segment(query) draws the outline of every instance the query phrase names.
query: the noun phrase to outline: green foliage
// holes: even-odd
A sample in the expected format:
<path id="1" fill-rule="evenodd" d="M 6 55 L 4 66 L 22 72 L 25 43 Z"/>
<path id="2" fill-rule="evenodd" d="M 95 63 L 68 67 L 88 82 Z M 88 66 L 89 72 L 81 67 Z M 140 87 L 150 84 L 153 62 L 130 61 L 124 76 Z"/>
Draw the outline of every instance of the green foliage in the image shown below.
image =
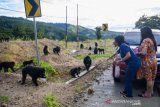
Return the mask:
<path id="1" fill-rule="evenodd" d="M 57 74 L 56 70 L 55 69 L 52 65 L 47 62 L 43 61 L 41 61 L 40 64 L 40 66 L 44 68 L 46 72 L 45 73 L 45 74 L 48 79 L 52 77 Z M 33 61 L 36 66 L 38 66 L 38 61 L 39 60 L 35 59 Z"/>
<path id="2" fill-rule="evenodd" d="M 6 36 L 8 36 L 13 39 L 13 38 L 15 39 L 32 40 L 34 39 L 34 30 L 33 21 L 31 21 L 21 18 L 16 18 L 10 17 L 0 16 L 0 33 L 2 33 Z M 61 40 L 65 39 L 66 25 L 63 23 L 57 23 L 55 24 L 51 23 L 37 22 L 37 35 L 39 39 L 46 37 L 46 38 L 51 39 L 56 39 Z M 91 29 L 86 28 L 79 26 L 79 36 L 81 41 L 88 39 L 92 39 L 95 38 L 95 31 Z M 68 25 L 68 33 L 67 37 L 68 41 L 76 41 L 76 30 L 77 30 L 76 26 L 69 24 Z"/>
<path id="3" fill-rule="evenodd" d="M 82 86 L 78 83 L 74 86 L 75 92 L 80 93 L 82 92 Z"/>
<path id="4" fill-rule="evenodd" d="M 15 26 L 13 29 L 12 33 L 15 37 L 16 39 L 21 38 L 24 36 L 22 35 L 26 35 L 25 34 L 24 30 L 22 26 Z"/>
<path id="5" fill-rule="evenodd" d="M 4 34 L 3 35 L 0 35 L 0 39 L 2 36 L 8 37 L 12 39 L 33 40 L 35 38 L 34 35 L 34 30 L 33 21 L 31 21 L 21 18 L 16 18 L 10 17 L 0 16 L 0 34 Z M 37 35 L 39 39 L 44 38 L 44 37 L 50 39 L 64 40 L 65 39 L 66 25 L 65 23 L 51 23 L 37 22 Z M 101 32 L 99 31 L 96 33 L 95 34 L 95 30 L 90 29 L 80 26 L 78 26 L 79 30 L 79 34 L 80 41 L 83 41 L 93 39 L 100 39 L 101 37 Z M 70 41 L 76 41 L 77 31 L 77 26 L 69 24 L 66 26 L 68 27 L 68 31 L 67 40 Z M 105 34 L 105 35 L 111 38 L 112 38 L 116 35 L 115 34 L 117 35 L 117 32 L 109 31 Z M 98 30 L 102 29 L 99 27 L 100 29 Z M 98 34 L 98 38 L 97 36 Z"/>
<path id="6" fill-rule="evenodd" d="M 102 38 L 101 31 L 102 30 L 101 27 L 96 27 L 95 30 L 96 28 L 96 32 L 97 40 L 98 40 Z"/>
<path id="7" fill-rule="evenodd" d="M 14 68 L 16 71 L 22 68 L 23 65 L 20 63 L 16 64 L 15 64 Z"/>
<path id="8" fill-rule="evenodd" d="M 0 103 L 8 103 L 10 100 L 8 96 L 0 96 Z"/>
<path id="9" fill-rule="evenodd" d="M 46 107 L 60 107 L 60 105 L 55 96 L 51 95 L 46 95 L 44 98 L 44 103 Z"/>
<path id="10" fill-rule="evenodd" d="M 160 27 L 160 17 L 158 15 L 152 16 L 148 17 L 150 16 L 143 15 L 143 16 L 139 18 L 139 19 L 135 24 L 135 28 L 141 28 L 145 26 L 148 26 L 152 28 L 153 29 L 159 29 Z"/>
<path id="11" fill-rule="evenodd" d="M 111 56 L 113 54 L 109 53 L 105 53 L 107 54 L 95 54 L 89 55 L 93 61 L 94 60 L 101 58 L 107 58 Z M 86 55 L 78 55 L 74 57 L 77 59 L 82 60 L 83 60 Z"/>

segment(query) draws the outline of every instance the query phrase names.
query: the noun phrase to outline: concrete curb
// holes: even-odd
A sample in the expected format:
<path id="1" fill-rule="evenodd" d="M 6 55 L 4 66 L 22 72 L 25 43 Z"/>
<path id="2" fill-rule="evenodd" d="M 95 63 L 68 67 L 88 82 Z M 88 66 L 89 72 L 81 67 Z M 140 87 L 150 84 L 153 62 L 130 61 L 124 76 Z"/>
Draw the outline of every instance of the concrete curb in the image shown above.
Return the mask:
<path id="1" fill-rule="evenodd" d="M 89 71 L 93 69 L 97 66 L 91 66 L 88 72 L 87 70 L 84 71 L 79 74 L 79 77 L 75 78 L 73 78 L 69 80 L 65 83 L 67 85 L 73 82 L 81 77 L 89 72 L 91 72 Z"/>

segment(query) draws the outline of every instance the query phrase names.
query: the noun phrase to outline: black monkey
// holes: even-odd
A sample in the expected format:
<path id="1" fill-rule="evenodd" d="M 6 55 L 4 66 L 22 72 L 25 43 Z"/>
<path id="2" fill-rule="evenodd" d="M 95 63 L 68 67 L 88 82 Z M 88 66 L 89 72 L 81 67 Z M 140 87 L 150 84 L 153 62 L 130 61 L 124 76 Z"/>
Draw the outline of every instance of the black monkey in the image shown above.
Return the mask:
<path id="1" fill-rule="evenodd" d="M 104 54 L 104 49 L 98 48 L 99 54 Z"/>
<path id="2" fill-rule="evenodd" d="M 44 55 L 48 55 L 49 54 L 48 47 L 49 46 L 45 45 L 43 51 Z"/>
<path id="3" fill-rule="evenodd" d="M 98 43 L 96 41 L 95 43 L 95 47 L 98 47 Z"/>
<path id="4" fill-rule="evenodd" d="M 46 78 L 45 75 L 45 69 L 43 68 L 31 66 L 26 66 L 26 67 L 22 69 L 22 84 L 21 82 L 22 85 L 25 84 L 25 79 L 26 81 L 27 74 L 31 76 L 32 80 L 32 81 L 36 87 L 37 85 L 38 87 L 37 78 Z"/>
<path id="5" fill-rule="evenodd" d="M 33 64 L 33 60 L 28 60 L 30 61 L 25 61 L 23 62 L 23 66 L 29 65 Z"/>
<path id="6" fill-rule="evenodd" d="M 89 47 L 89 50 L 92 50 L 92 47 Z"/>
<path id="7" fill-rule="evenodd" d="M 96 46 L 94 49 L 94 54 L 98 54 L 98 50 Z"/>
<path id="8" fill-rule="evenodd" d="M 71 76 L 76 78 L 76 76 L 80 77 L 79 76 L 81 69 L 80 67 L 75 67 L 77 68 L 73 68 L 70 70 L 70 74 Z"/>
<path id="9" fill-rule="evenodd" d="M 60 47 L 59 46 L 55 46 L 57 47 L 53 48 L 53 53 L 58 54 L 59 56 L 60 51 Z"/>
<path id="10" fill-rule="evenodd" d="M 88 71 L 92 63 L 92 61 L 90 57 L 88 56 L 86 56 L 83 61 L 84 64 L 87 70 Z"/>
<path id="11" fill-rule="evenodd" d="M 84 47 L 84 45 L 82 44 L 80 44 L 80 49 L 83 49 Z"/>
<path id="12" fill-rule="evenodd" d="M 15 64 L 16 63 L 12 61 L 10 62 L 0 62 L 0 69 L 1 71 L 3 67 L 4 71 L 4 72 L 8 72 L 9 67 L 13 72 L 15 72 L 14 68 Z"/>

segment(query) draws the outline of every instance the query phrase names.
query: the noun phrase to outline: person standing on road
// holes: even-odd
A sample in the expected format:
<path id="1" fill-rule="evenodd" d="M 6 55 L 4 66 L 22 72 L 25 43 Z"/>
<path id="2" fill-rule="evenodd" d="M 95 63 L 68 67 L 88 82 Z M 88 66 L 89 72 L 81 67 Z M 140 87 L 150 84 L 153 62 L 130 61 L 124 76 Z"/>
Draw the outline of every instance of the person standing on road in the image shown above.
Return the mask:
<path id="1" fill-rule="evenodd" d="M 136 74 L 136 73 L 140 67 L 141 65 L 140 59 L 136 56 L 132 49 L 125 43 L 124 36 L 119 36 L 115 37 L 114 41 L 114 45 L 119 47 L 118 51 L 116 52 L 120 54 L 122 59 L 114 62 L 114 64 L 118 65 L 121 61 L 123 61 L 127 64 L 127 68 L 125 76 L 125 87 L 123 92 L 119 92 L 124 95 L 122 96 L 125 97 L 133 97 L 132 94 L 132 82 Z"/>
<path id="2" fill-rule="evenodd" d="M 154 82 L 156 77 L 157 69 L 157 63 L 156 56 L 157 46 L 156 41 L 153 34 L 151 29 L 148 27 L 143 27 L 141 30 L 141 43 L 140 41 L 141 45 L 139 47 L 139 52 L 142 63 L 141 69 L 142 75 L 145 79 L 146 79 L 147 83 L 146 91 L 141 94 L 140 94 L 137 96 L 144 97 L 151 97 L 153 93 Z"/>

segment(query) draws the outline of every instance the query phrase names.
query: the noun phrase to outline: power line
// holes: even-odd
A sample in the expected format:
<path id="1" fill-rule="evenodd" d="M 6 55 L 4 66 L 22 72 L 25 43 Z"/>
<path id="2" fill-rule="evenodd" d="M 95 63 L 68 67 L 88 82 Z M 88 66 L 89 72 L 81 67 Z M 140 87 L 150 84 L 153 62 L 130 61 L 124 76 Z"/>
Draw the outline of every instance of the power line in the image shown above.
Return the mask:
<path id="1" fill-rule="evenodd" d="M 0 10 L 4 10 L 9 11 L 20 13 L 24 13 L 26 12 L 16 10 L 4 8 L 5 7 L 0 7 Z M 48 17 L 61 18 L 66 18 L 64 17 L 54 16 L 44 15 L 42 16 Z"/>
<path id="2" fill-rule="evenodd" d="M 13 11 L 11 12 L 23 13 L 24 14 L 26 12 L 15 10 L 9 9 L 1 7 L 0 6 L 0 10 Z M 65 19 L 66 17 L 54 16 L 47 15 L 43 15 L 44 17 L 48 17 L 57 18 Z M 84 18 L 80 18 L 78 19 L 85 20 L 90 20 L 92 19 Z M 68 17 L 70 19 L 76 19 L 76 17 Z"/>
<path id="3" fill-rule="evenodd" d="M 23 13 L 25 12 L 22 11 L 14 10 L 1 7 L 0 8 L 1 10 L 5 10 L 14 12 Z"/>
<path id="4" fill-rule="evenodd" d="M 77 2 L 78 3 L 71 2 L 67 3 L 68 4 L 74 4 L 76 7 L 77 3 L 79 6 L 80 7 L 87 8 L 91 8 L 89 7 L 84 5 Z M 41 1 L 51 5 L 55 5 L 55 3 L 46 1 L 45 0 L 41 0 Z"/>
<path id="5" fill-rule="evenodd" d="M 41 0 L 41 2 L 44 2 L 48 4 L 54 4 L 52 2 L 44 1 L 46 0 Z"/>

